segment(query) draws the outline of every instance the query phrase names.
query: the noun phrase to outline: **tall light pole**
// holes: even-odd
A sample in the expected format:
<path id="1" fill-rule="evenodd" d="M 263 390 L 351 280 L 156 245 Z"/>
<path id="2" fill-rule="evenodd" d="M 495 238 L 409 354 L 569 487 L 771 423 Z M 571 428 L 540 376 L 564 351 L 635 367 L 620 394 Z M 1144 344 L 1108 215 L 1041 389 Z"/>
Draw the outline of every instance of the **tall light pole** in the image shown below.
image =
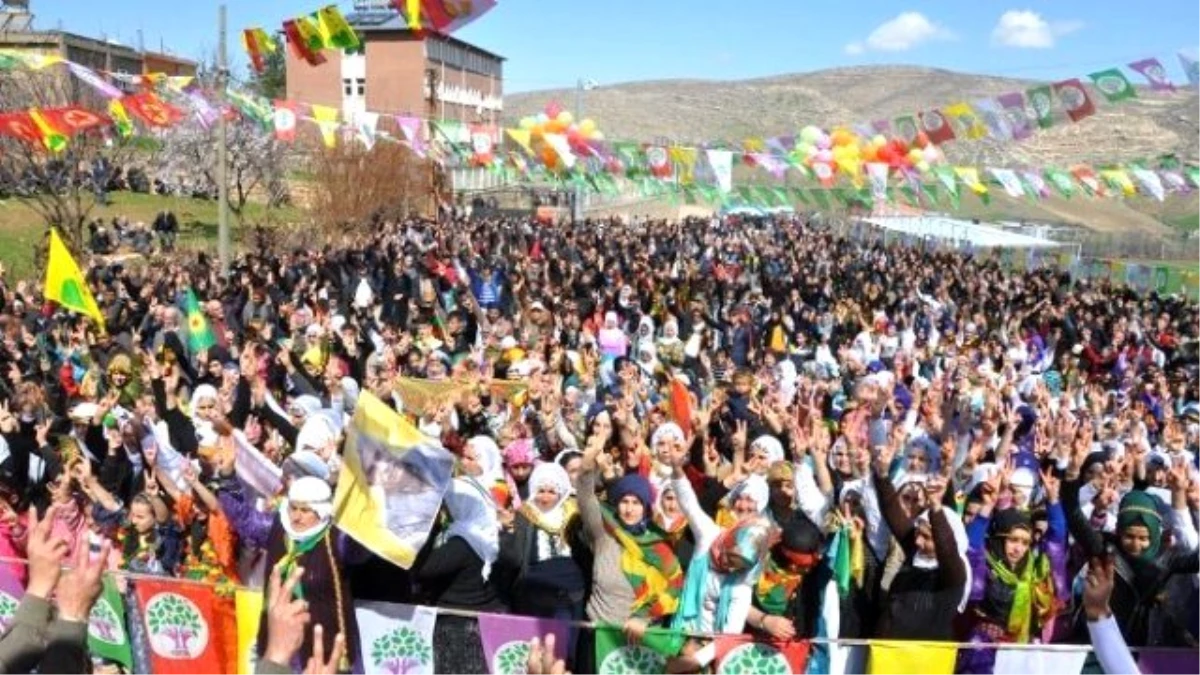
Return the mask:
<path id="1" fill-rule="evenodd" d="M 218 253 L 221 275 L 227 275 L 230 264 L 230 239 L 228 217 L 227 134 L 226 115 L 222 114 L 218 117 L 218 147 L 217 170 L 218 192 Z M 218 94 L 223 100 L 228 79 L 226 25 L 226 5 L 222 3 L 219 7 L 219 38 L 217 84 Z"/>
<path id="2" fill-rule="evenodd" d="M 575 98 L 575 111 L 576 123 L 580 123 L 584 117 L 584 93 L 597 87 L 598 83 L 589 78 L 580 78 L 577 82 Z M 574 222 L 579 224 L 583 219 L 584 208 L 583 199 L 583 190 L 580 182 L 575 182 L 574 187 L 572 217 Z"/>

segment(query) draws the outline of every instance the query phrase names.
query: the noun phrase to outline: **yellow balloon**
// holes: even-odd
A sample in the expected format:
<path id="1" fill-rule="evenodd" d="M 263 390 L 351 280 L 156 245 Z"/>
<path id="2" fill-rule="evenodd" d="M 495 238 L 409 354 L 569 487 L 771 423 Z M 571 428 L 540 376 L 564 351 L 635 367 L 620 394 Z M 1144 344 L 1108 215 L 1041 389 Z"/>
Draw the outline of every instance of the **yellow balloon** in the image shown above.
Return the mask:
<path id="1" fill-rule="evenodd" d="M 580 122 L 578 128 L 580 132 L 586 137 L 590 137 L 592 133 L 596 131 L 596 123 L 590 118 L 586 118 Z"/>
<path id="2" fill-rule="evenodd" d="M 596 130 L 588 137 L 592 140 L 599 141 L 603 141 L 605 137 L 602 131 Z"/>
<path id="3" fill-rule="evenodd" d="M 571 124 L 574 120 L 573 114 L 569 111 L 563 110 L 557 115 L 556 120 L 565 128 Z"/>

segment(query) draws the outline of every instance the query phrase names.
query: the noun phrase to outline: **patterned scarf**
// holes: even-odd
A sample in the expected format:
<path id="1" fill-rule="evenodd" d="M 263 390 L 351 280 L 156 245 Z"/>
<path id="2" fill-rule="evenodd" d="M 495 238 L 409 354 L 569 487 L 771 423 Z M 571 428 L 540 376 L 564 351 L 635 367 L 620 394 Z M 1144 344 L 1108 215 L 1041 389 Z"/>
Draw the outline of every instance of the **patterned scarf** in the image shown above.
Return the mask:
<path id="1" fill-rule="evenodd" d="M 635 535 L 622 526 L 609 505 L 601 505 L 603 523 L 608 534 L 616 539 L 622 548 L 621 568 L 634 593 L 634 600 L 631 611 L 634 616 L 656 620 L 676 612 L 684 581 L 683 570 L 670 542 L 670 536 L 655 525 L 648 526 L 643 533 Z"/>
<path id="2" fill-rule="evenodd" d="M 987 563 L 993 579 L 1014 589 L 1014 593 L 1007 624 L 1007 630 L 1010 638 L 1019 643 L 1029 642 L 1035 611 L 1038 626 L 1043 626 L 1053 615 L 1056 610 L 1056 599 L 1048 556 L 1040 553 L 1032 553 L 1032 559 L 1027 562 L 1019 576 L 1007 566 L 1003 560 L 988 552 L 986 554 Z"/>
<path id="3" fill-rule="evenodd" d="M 806 572 L 795 571 L 789 567 L 780 564 L 775 555 L 769 555 L 766 560 L 763 571 L 755 587 L 755 598 L 759 607 L 768 614 L 776 616 L 784 616 L 791 599 L 804 578 Z M 811 554 L 799 554 L 783 552 L 798 567 L 809 570 L 819 561 L 819 556 Z"/>

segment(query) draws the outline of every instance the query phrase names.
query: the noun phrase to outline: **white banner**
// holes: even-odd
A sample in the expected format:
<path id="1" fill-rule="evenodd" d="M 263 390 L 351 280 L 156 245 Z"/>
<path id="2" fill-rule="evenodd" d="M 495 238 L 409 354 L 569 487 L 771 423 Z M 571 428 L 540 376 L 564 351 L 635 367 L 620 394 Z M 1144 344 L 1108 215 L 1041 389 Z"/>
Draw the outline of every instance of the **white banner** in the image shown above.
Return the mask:
<path id="1" fill-rule="evenodd" d="M 388 675 L 401 672 L 411 675 L 432 675 L 434 671 L 434 659 L 433 636 L 437 613 L 437 608 L 381 602 L 360 601 L 355 603 L 355 613 L 359 631 L 360 653 L 365 674 Z"/>

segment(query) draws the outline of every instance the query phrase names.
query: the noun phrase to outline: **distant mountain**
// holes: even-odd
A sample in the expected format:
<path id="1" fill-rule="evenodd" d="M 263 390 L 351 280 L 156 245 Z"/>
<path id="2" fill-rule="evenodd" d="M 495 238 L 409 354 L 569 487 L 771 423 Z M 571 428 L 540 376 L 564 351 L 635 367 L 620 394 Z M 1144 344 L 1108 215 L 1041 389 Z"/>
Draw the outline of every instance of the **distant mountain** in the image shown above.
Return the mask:
<path id="1" fill-rule="evenodd" d="M 593 118 L 608 138 L 648 141 L 663 137 L 686 143 L 792 134 L 808 123 L 828 127 L 892 118 L 950 104 L 1030 88 L 1036 81 L 906 66 L 871 66 L 833 69 L 739 81 L 671 80 L 622 83 L 598 87 L 584 94 L 584 116 Z M 1170 152 L 1190 161 L 1198 159 L 1197 135 L 1200 130 L 1200 100 L 1194 88 L 1167 94 L 1141 89 L 1138 98 L 1110 105 L 1093 89 L 1098 114 L 1075 124 L 1060 114 L 1059 124 L 1022 142 L 1000 143 L 989 139 L 948 143 L 945 149 L 951 160 L 977 165 L 1045 167 L 1080 162 L 1105 163 L 1155 157 Z M 575 104 L 575 89 L 557 89 L 505 95 L 505 123 L 514 125 L 520 117 L 538 112 L 547 102 L 556 100 L 569 108 Z"/>

